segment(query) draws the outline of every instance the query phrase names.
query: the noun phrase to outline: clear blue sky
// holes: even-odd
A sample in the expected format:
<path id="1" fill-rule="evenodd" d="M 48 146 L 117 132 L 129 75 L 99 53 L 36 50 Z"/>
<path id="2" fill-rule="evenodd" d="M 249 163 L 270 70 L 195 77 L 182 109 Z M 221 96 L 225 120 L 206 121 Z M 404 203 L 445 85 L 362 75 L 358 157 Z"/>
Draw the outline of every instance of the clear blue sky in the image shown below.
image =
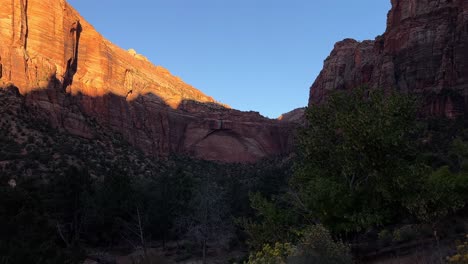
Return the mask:
<path id="1" fill-rule="evenodd" d="M 354 38 L 359 40 L 372 39 L 384 32 L 386 24 L 386 16 L 390 6 L 390 0 L 328 0 L 324 1 L 304 0 L 140 0 L 125 1 L 104 0 L 69 0 L 70 4 L 105 37 L 124 49 L 133 48 L 150 59 L 155 65 L 161 65 L 190 84 L 216 99 L 237 109 L 258 111 L 263 115 L 274 118 L 295 108 L 305 106 L 308 100 L 309 88 L 322 68 L 324 59 L 328 56 L 335 42 L 347 38 Z"/>

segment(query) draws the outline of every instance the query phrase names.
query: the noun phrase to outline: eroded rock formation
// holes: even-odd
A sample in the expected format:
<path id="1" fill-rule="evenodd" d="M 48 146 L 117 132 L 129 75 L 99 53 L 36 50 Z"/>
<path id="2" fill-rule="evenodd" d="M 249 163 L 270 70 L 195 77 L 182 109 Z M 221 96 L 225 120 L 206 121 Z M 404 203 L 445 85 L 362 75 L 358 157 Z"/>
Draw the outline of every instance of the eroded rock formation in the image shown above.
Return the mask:
<path id="1" fill-rule="evenodd" d="M 366 86 L 370 88 L 397 89 L 401 91 L 422 95 L 425 99 L 426 106 L 425 110 L 427 114 L 453 117 L 467 112 L 468 80 L 468 1 L 464 0 L 392 0 L 392 8 L 388 15 L 388 19 L 386 32 L 372 41 L 359 42 L 351 39 L 347 39 L 337 43 L 330 55 L 325 61 L 323 70 L 311 87 L 309 105 L 317 104 L 326 99 L 330 91 L 341 89 L 350 89 L 360 86 Z"/>
<path id="2" fill-rule="evenodd" d="M 306 108 L 304 107 L 300 108 L 298 108 L 291 111 L 287 113 L 282 114 L 278 119 L 285 122 L 294 122 L 299 124 L 303 124 L 305 121 L 305 114 Z"/>
<path id="3" fill-rule="evenodd" d="M 47 117 L 54 126 L 67 132 L 87 138 L 93 138 L 93 129 L 86 120 L 91 118 L 121 134 L 133 145 L 154 156 L 163 156 L 173 153 L 189 154 L 199 158 L 229 162 L 251 162 L 267 156 L 289 152 L 291 145 L 293 124 L 264 118 L 258 114 L 242 112 L 230 109 L 169 73 L 166 69 L 152 64 L 142 55 L 133 50 L 125 51 L 105 39 L 64 0 L 0 0 L 0 83 L 1 87 L 16 86 L 30 107 L 37 108 L 39 113 Z"/>

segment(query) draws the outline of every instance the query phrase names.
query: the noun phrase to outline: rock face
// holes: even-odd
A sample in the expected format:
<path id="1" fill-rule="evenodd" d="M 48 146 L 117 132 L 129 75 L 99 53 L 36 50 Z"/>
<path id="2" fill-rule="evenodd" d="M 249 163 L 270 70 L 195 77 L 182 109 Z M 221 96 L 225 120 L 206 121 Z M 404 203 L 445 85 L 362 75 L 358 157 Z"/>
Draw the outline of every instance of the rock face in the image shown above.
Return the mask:
<path id="1" fill-rule="evenodd" d="M 293 124 L 264 118 L 257 113 L 246 113 L 230 109 L 169 73 L 166 69 L 152 64 L 142 55 L 133 50 L 125 51 L 105 39 L 64 0 L 0 0 L 0 87 L 16 86 L 31 107 L 37 108 L 39 113 L 47 117 L 54 126 L 67 132 L 87 138 L 93 138 L 93 129 L 84 120 L 90 118 L 108 126 L 119 133 L 133 145 L 154 156 L 165 156 L 171 153 L 183 153 L 204 159 L 228 162 L 252 162 L 266 156 L 287 153 L 291 147 Z"/>
<path id="2" fill-rule="evenodd" d="M 300 124 L 304 124 L 305 120 L 305 115 L 306 107 L 301 107 L 303 108 L 298 108 L 291 111 L 287 113 L 282 114 L 278 119 L 285 122 L 294 122 Z"/>
<path id="3" fill-rule="evenodd" d="M 370 88 L 397 89 L 403 92 L 419 94 L 425 98 L 426 105 L 425 110 L 426 114 L 451 117 L 467 113 L 468 105 L 468 1 L 464 0 L 392 0 L 392 8 L 388 15 L 387 29 L 385 33 L 374 40 L 359 42 L 351 39 L 347 39 L 337 43 L 330 55 L 325 61 L 324 68 L 312 86 L 310 93 L 309 106 L 323 102 L 332 90 L 350 89 L 360 86 L 366 86 Z"/>

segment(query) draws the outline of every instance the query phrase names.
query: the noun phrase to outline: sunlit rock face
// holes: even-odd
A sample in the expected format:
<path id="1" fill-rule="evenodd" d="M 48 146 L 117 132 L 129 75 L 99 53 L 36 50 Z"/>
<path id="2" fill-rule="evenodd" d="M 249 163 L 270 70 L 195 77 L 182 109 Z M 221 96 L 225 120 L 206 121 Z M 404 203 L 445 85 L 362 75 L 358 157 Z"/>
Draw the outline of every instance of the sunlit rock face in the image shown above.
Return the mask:
<path id="1" fill-rule="evenodd" d="M 63 0 L 0 0 L 0 83 L 1 87 L 17 86 L 29 106 L 48 118 L 54 126 L 68 133 L 92 139 L 94 130 L 85 121 L 90 118 L 110 127 L 124 137 L 131 144 L 141 149 L 147 154 L 157 157 L 177 153 L 188 154 L 198 158 L 228 162 L 252 162 L 267 156 L 287 153 L 291 150 L 293 123 L 267 119 L 255 113 L 246 113 L 230 109 L 169 73 L 166 69 L 154 65 L 144 56 L 131 49 L 126 51 L 106 40 L 67 3 Z"/>
<path id="2" fill-rule="evenodd" d="M 309 106 L 323 102 L 331 91 L 351 89 L 360 86 L 366 86 L 370 88 L 396 89 L 405 92 L 422 95 L 426 102 L 425 113 L 433 115 L 453 117 L 467 112 L 468 74 L 468 1 L 464 0 L 392 0 L 392 8 L 388 15 L 387 28 L 386 32 L 372 41 L 359 42 L 351 39 L 347 39 L 337 43 L 330 55 L 325 61 L 323 69 L 311 88 Z"/>
<path id="3" fill-rule="evenodd" d="M 132 100 L 142 95 L 153 93 L 162 99 L 169 105 L 176 108 L 181 101 L 186 99 L 201 102 L 214 102 L 213 98 L 205 95 L 176 77 L 171 75 L 166 69 L 153 65 L 133 50 L 125 51 L 105 39 L 72 8 L 63 0 L 0 0 L 0 38 L 2 42 L 0 49 L 2 68 L 2 83 L 10 82 L 18 86 L 22 94 L 37 89 L 46 88 L 52 76 L 63 82 L 63 88 L 74 95 L 80 93 L 91 96 L 101 96 L 111 93 Z"/>
<path id="4" fill-rule="evenodd" d="M 304 124 L 305 120 L 305 114 L 306 108 L 304 107 L 300 108 L 298 108 L 291 111 L 287 113 L 282 114 L 278 119 L 284 122 L 294 122 L 300 124 Z"/>

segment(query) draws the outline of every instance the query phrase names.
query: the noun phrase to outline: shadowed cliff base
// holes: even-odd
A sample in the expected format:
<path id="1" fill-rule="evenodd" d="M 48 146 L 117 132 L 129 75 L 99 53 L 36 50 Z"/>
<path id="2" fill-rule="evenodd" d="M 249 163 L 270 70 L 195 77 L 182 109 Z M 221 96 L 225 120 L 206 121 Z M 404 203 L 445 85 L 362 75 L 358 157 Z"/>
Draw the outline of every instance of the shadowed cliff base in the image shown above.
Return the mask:
<path id="1" fill-rule="evenodd" d="M 40 115 L 49 120 L 53 127 L 74 135 L 93 140 L 95 132 L 87 121 L 90 118 L 120 134 L 132 145 L 140 149 L 148 155 L 155 157 L 165 157 L 172 153 L 183 154 L 202 159 L 224 162 L 254 162 L 266 157 L 289 153 L 292 149 L 295 128 L 299 126 L 299 123 L 268 119 L 255 112 L 243 112 L 226 108 L 214 103 L 202 103 L 191 100 L 183 100 L 175 110 L 160 97 L 152 93 L 131 98 L 119 96 L 111 93 L 100 96 L 90 96 L 80 93 L 72 94 L 62 89 L 63 83 L 51 76 L 49 84 L 41 88 L 36 88 L 21 95 L 14 85 L 10 84 L 8 89 L 15 91 L 16 96 L 22 96 L 27 107 L 32 108 Z"/>
<path id="2" fill-rule="evenodd" d="M 123 135 L 132 145 L 141 149 L 147 154 L 156 157 L 162 157 L 174 153 L 188 154 L 197 158 L 227 162 L 253 162 L 267 156 L 285 153 L 291 151 L 294 125 L 289 123 L 266 119 L 257 113 L 232 110 L 178 78 L 162 67 L 154 65 L 134 50 L 123 50 L 104 38 L 64 0 L 24 1 L 16 0 L 10 1 L 0 0 L 0 17 L 5 17 L 0 26 L 0 39 L 7 44 L 0 46 L 0 86 L 16 86 L 25 98 L 27 105 L 35 107 L 47 117 L 53 125 L 75 135 L 91 139 L 94 133 L 84 120 L 89 117 Z"/>

